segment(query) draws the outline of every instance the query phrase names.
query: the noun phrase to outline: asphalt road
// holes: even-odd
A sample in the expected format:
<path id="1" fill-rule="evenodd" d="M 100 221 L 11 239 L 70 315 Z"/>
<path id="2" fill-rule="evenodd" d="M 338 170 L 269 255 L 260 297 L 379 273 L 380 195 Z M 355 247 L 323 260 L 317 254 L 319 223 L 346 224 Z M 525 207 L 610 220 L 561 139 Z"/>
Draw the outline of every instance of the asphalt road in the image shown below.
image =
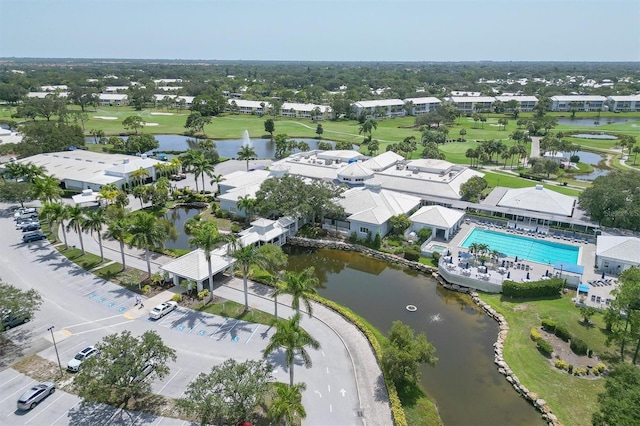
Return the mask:
<path id="1" fill-rule="evenodd" d="M 35 287 L 42 295 L 45 303 L 32 321 L 11 331 L 7 334 L 21 349 L 23 354 L 37 353 L 44 358 L 57 362 L 49 327 L 54 326 L 54 333 L 63 368 L 76 352 L 110 334 L 129 329 L 136 336 L 147 330 L 157 330 L 165 343 L 176 350 L 177 358 L 168 377 L 151 385 L 155 393 L 171 397 L 180 397 L 191 380 L 201 373 L 230 357 L 240 361 L 260 358 L 273 330 L 265 326 L 195 312 L 181 308 L 156 321 L 149 320 L 147 312 L 153 307 L 148 302 L 142 310 L 135 306 L 135 294 L 80 269 L 62 256 L 45 241 L 24 244 L 7 209 L 0 211 L 0 276 L 2 280 L 24 289 Z M 309 350 L 314 367 L 307 369 L 298 363 L 295 368 L 295 381 L 305 382 L 308 386 L 302 400 L 308 415 L 304 425 L 361 425 L 390 424 L 390 412 L 386 403 L 362 403 L 355 371 L 360 370 L 360 374 L 373 374 L 372 383 L 361 383 L 374 393 L 379 372 L 354 358 L 343 338 L 325 321 L 304 315 L 302 325 L 323 345 L 321 350 Z M 15 412 L 15 400 L 31 381 L 8 368 L 0 374 L 0 424 L 49 424 L 55 420 L 55 424 L 98 424 L 94 415 L 76 397 L 59 391 L 29 413 Z M 228 284 L 214 290 L 227 299 L 242 301 L 241 282 L 232 278 Z M 252 287 L 255 293 L 250 296 L 250 305 L 271 312 L 273 304 L 259 287 Z M 288 382 L 289 374 L 280 352 L 268 358 L 276 367 L 274 375 L 277 381 Z M 126 424 L 155 424 L 176 421 L 137 414 L 137 420 L 122 418 Z M 97 242 L 87 234 L 84 238 L 87 251 L 99 254 Z M 146 270 L 145 263 L 134 250 L 126 261 Z M 121 414 L 110 412 L 111 407 L 99 407 L 112 425 Z M 120 251 L 106 249 L 105 256 L 120 261 Z M 291 308 L 279 306 L 280 316 L 292 315 Z M 69 233 L 69 243 L 74 245 L 77 237 Z M 159 257 L 154 264 L 154 269 L 165 259 Z M 47 409 L 47 414 L 37 415 Z"/>

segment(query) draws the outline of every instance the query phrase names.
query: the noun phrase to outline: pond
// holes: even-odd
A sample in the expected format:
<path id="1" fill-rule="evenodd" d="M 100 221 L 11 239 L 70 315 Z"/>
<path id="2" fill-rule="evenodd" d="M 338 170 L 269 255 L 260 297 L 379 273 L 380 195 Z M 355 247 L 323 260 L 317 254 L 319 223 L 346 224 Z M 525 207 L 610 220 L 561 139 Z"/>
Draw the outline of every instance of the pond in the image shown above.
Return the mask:
<path id="1" fill-rule="evenodd" d="M 586 151 L 579 151 L 575 154 L 580 157 L 580 162 L 594 166 L 596 166 L 604 159 L 600 154 Z M 594 167 L 594 169 L 591 173 L 587 174 L 574 174 L 573 176 L 576 180 L 587 181 L 592 181 L 598 177 L 607 175 L 610 171 L 606 169 L 601 169 L 597 167 Z M 567 157 L 571 154 L 566 152 L 564 153 Z"/>
<path id="2" fill-rule="evenodd" d="M 599 117 L 582 118 L 578 117 L 573 119 L 569 118 L 558 118 L 557 120 L 559 125 L 573 126 L 586 127 L 595 127 L 607 124 L 617 124 L 630 122 L 635 121 L 639 121 L 639 118 L 606 117 Z"/>
<path id="3" fill-rule="evenodd" d="M 154 136 L 158 141 L 160 147 L 147 153 L 151 154 L 155 151 L 159 152 L 168 151 L 186 151 L 192 148 L 187 141 L 195 139 L 181 135 L 161 134 Z M 231 139 L 229 140 L 215 140 L 216 148 L 221 158 L 236 158 L 238 152 L 245 142 L 244 139 Z M 253 147 L 259 159 L 271 159 L 275 157 L 276 145 L 269 139 L 250 139 L 251 146 Z M 296 141 L 303 141 L 307 143 L 311 149 L 317 149 L 319 141 L 315 139 L 295 138 Z M 94 137 L 89 137 L 84 139 L 86 143 L 94 143 Z M 336 142 L 321 140 L 324 142 L 330 142 L 333 146 Z"/>
<path id="4" fill-rule="evenodd" d="M 190 208 L 176 208 L 170 209 L 165 213 L 165 218 L 172 222 L 178 231 L 178 237 L 175 241 L 169 240 L 165 241 L 165 248 L 172 249 L 191 249 L 189 242 L 190 236 L 184 232 L 184 224 L 186 220 L 193 217 L 202 211 L 200 209 Z"/>
<path id="5" fill-rule="evenodd" d="M 289 257 L 288 269 L 299 271 L 312 265 L 321 284 L 320 295 L 348 307 L 386 334 L 395 320 L 401 320 L 418 332 L 423 332 L 434 346 L 439 360 L 436 367 L 422 367 L 422 385 L 436 401 L 439 413 L 445 425 L 543 425 L 541 417 L 530 404 L 520 397 L 497 370 L 493 360 L 493 347 L 498 331 L 497 323 L 489 318 L 465 295 L 443 289 L 435 280 L 411 270 L 405 270 L 354 252 L 303 249 L 294 247 L 286 247 Z M 410 304 L 417 306 L 417 312 L 408 312 L 405 307 Z"/>
<path id="6" fill-rule="evenodd" d="M 619 138 L 618 137 L 614 135 L 604 134 L 572 134 L 568 136 L 579 138 L 586 139 L 611 140 L 616 140 Z"/>

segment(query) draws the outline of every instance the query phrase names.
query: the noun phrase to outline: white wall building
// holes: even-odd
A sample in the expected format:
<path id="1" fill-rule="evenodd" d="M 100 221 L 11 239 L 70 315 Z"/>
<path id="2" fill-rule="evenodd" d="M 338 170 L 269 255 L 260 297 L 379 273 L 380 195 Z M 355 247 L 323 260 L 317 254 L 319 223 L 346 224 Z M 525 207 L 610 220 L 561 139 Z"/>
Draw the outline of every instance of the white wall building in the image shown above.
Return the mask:
<path id="1" fill-rule="evenodd" d="M 605 236 L 601 235 L 597 237 L 596 248 L 596 265 L 599 270 L 616 275 L 625 270 L 635 266 L 640 266 L 640 239 L 635 237 L 617 236 Z"/>
<path id="2" fill-rule="evenodd" d="M 229 99 L 228 102 L 230 107 L 229 110 L 233 110 L 232 105 L 233 107 L 234 103 L 237 108 L 237 112 L 244 114 L 253 114 L 262 115 L 266 114 L 271 105 L 269 102 L 238 99 Z"/>
<path id="3" fill-rule="evenodd" d="M 501 95 L 494 98 L 506 104 L 508 102 L 512 100 L 516 100 L 519 105 L 519 110 L 522 112 L 529 112 L 533 111 L 533 108 L 537 105 L 538 101 L 537 97 L 533 96 L 506 95 Z M 506 110 L 510 112 L 509 108 Z"/>
<path id="4" fill-rule="evenodd" d="M 404 99 L 405 104 L 410 103 L 410 111 L 411 115 L 420 115 L 425 114 L 436 109 L 442 102 L 442 101 L 435 97 L 421 97 L 419 98 L 410 98 Z"/>
<path id="5" fill-rule="evenodd" d="M 603 96 L 593 95 L 560 95 L 550 97 L 551 103 L 550 111 L 568 112 L 574 109 L 577 111 L 585 112 L 589 111 L 594 112 L 605 110 L 607 98 Z"/>
<path id="6" fill-rule="evenodd" d="M 280 115 L 286 117 L 310 119 L 314 118 L 318 120 L 323 120 L 332 118 L 331 107 L 323 105 L 309 104 L 296 103 L 284 102 L 280 110 Z"/>
<path id="7" fill-rule="evenodd" d="M 99 105 L 104 106 L 124 106 L 128 105 L 128 96 L 129 95 L 125 94 L 100 93 L 102 94 L 98 94 Z"/>
<path id="8" fill-rule="evenodd" d="M 610 111 L 619 112 L 635 112 L 640 111 L 640 94 L 635 95 L 621 96 L 607 96 L 607 103 Z"/>
<path id="9" fill-rule="evenodd" d="M 462 113 L 466 114 L 478 112 L 483 112 L 490 111 L 494 102 L 496 98 L 487 96 L 452 96 L 446 99 L 446 100 L 453 103 L 454 106 Z"/>
<path id="10" fill-rule="evenodd" d="M 367 117 L 378 116 L 377 110 L 381 111 L 384 110 L 384 115 L 387 117 L 397 117 L 406 115 L 404 108 L 404 101 L 397 99 L 384 99 L 380 100 L 369 100 L 359 101 L 353 104 L 352 105 L 357 116 L 364 114 Z"/>

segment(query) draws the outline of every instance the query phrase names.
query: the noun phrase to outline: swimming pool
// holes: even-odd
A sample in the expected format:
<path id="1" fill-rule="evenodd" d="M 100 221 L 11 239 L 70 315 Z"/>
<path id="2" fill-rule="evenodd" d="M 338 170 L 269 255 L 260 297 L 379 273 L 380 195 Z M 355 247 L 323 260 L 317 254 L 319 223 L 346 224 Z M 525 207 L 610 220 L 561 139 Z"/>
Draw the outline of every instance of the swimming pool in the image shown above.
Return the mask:
<path id="1" fill-rule="evenodd" d="M 496 250 L 507 255 L 509 257 L 522 259 L 545 264 L 559 262 L 578 264 L 579 251 L 579 247 L 554 242 L 540 239 L 535 239 L 478 228 L 474 228 L 461 245 L 462 247 L 467 248 L 473 243 L 488 245 L 489 250 Z"/>

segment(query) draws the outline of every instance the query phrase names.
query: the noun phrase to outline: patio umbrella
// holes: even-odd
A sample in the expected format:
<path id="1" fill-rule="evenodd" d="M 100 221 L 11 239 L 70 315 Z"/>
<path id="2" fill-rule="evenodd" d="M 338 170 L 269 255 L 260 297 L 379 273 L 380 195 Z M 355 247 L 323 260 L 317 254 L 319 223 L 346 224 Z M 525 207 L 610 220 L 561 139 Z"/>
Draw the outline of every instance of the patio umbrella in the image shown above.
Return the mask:
<path id="1" fill-rule="evenodd" d="M 462 252 L 461 254 L 460 252 L 460 257 L 464 258 L 468 258 L 467 259 L 472 257 L 474 256 L 470 253 L 466 252 Z"/>
<path id="2" fill-rule="evenodd" d="M 605 279 L 605 273 L 603 270 L 601 278 L 604 279 Z"/>
<path id="3" fill-rule="evenodd" d="M 505 267 L 505 260 L 502 260 L 501 267 Z"/>
<path id="4" fill-rule="evenodd" d="M 515 257 L 515 262 L 518 262 L 518 256 Z"/>
<path id="5" fill-rule="evenodd" d="M 546 270 L 545 275 L 546 276 L 548 277 L 549 276 L 549 272 L 550 271 Z"/>
<path id="6" fill-rule="evenodd" d="M 527 272 L 526 277 L 527 280 L 531 279 L 530 278 L 530 274 L 531 273 Z"/>
<path id="7" fill-rule="evenodd" d="M 467 261 L 465 268 L 465 269 L 469 269 L 469 264 Z"/>
<path id="8" fill-rule="evenodd" d="M 507 275 L 507 279 L 510 279 L 510 271 L 508 271 Z"/>

